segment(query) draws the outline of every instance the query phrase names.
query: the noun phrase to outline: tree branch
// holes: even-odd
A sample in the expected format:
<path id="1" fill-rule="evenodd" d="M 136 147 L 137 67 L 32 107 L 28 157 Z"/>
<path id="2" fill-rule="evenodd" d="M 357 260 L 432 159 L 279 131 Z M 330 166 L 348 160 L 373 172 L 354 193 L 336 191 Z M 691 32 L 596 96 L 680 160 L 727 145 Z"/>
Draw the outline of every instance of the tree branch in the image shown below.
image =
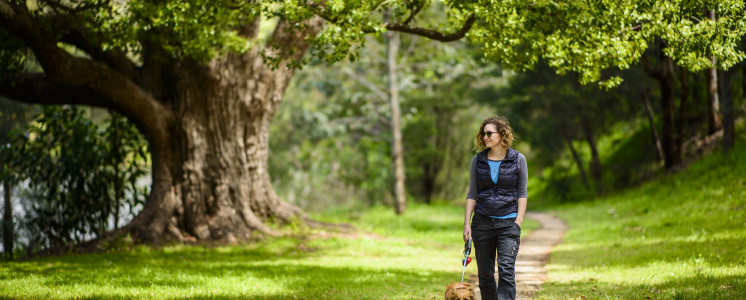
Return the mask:
<path id="1" fill-rule="evenodd" d="M 475 15 L 471 15 L 464 23 L 458 31 L 451 33 L 442 33 L 438 31 L 409 25 L 400 23 L 385 23 L 384 26 L 387 30 L 402 32 L 425 37 L 433 40 L 437 40 L 443 42 L 449 42 L 458 40 L 464 37 L 467 32 L 471 29 L 476 19 Z"/>
<path id="2" fill-rule="evenodd" d="M 0 95 L 13 100 L 27 103 L 49 105 L 61 105 L 65 104 L 78 105 L 86 105 L 111 108 L 113 103 L 104 97 L 99 93 L 90 89 L 82 87 L 72 87 L 52 82 L 42 74 L 32 74 L 19 83 L 13 84 L 7 82 L 0 82 Z"/>
<path id="3" fill-rule="evenodd" d="M 452 33 L 443 33 L 436 30 L 428 29 L 420 27 L 412 26 L 408 24 L 411 20 L 419 11 L 420 7 L 403 23 L 384 23 L 383 27 L 391 31 L 397 31 L 425 37 L 433 40 L 437 40 L 443 42 L 449 42 L 458 40 L 464 37 L 466 33 L 470 30 L 476 20 L 474 13 L 466 20 L 460 29 Z M 327 21 L 339 26 L 351 26 L 347 20 L 339 18 L 333 14 L 329 13 L 324 5 L 311 2 L 306 5 L 317 15 Z M 369 33 L 376 32 L 373 28 L 368 27 L 363 29 L 364 32 Z"/>
<path id="4" fill-rule="evenodd" d="M 44 30 L 45 27 L 38 24 L 25 5 L 14 2 L 0 1 L 0 26 L 20 39 L 28 47 L 32 50 L 43 68 L 46 79 L 55 84 L 66 86 L 70 89 L 86 89 L 97 93 L 101 96 L 95 105 L 115 108 L 118 111 L 129 117 L 151 138 L 158 139 L 165 139 L 168 135 L 167 131 L 168 125 L 174 119 L 172 111 L 164 106 L 129 78 L 114 70 L 102 62 L 75 57 L 57 47 L 57 41 L 47 38 L 54 35 Z M 54 97 L 53 93 L 48 97 Z"/>

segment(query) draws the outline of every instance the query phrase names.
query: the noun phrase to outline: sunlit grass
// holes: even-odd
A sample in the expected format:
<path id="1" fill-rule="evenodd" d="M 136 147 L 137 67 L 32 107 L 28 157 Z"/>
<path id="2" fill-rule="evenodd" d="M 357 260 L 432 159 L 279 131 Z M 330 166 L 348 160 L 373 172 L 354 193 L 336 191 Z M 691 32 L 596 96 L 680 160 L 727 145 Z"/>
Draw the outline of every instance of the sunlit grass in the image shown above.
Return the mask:
<path id="1" fill-rule="evenodd" d="M 376 207 L 353 216 L 350 211 L 340 210 L 318 217 L 328 220 L 347 221 L 361 229 L 361 233 L 336 235 L 319 230 L 299 229 L 290 237 L 270 238 L 251 244 L 217 247 L 201 247 L 177 245 L 156 249 L 139 246 L 130 251 L 82 255 L 70 254 L 59 257 L 50 257 L 21 262 L 5 262 L 0 265 L 0 298 L 52 299 L 73 298 L 208 298 L 287 299 L 440 299 L 447 284 L 461 279 L 463 206 L 442 204 L 433 206 L 411 205 L 404 216 L 396 217 L 391 208 Z M 539 225 L 535 221 L 528 221 L 523 224 L 526 231 Z M 467 268 L 466 277 L 477 271 L 473 263 Z"/>
<path id="2" fill-rule="evenodd" d="M 549 266 L 549 280 L 538 296 L 543 299 L 580 298 L 601 299 L 611 298 L 616 299 L 740 299 L 746 298 L 746 196 L 746 148 L 742 139 L 729 157 L 718 153 L 707 157 L 684 170 L 631 190 L 603 197 L 594 202 L 566 205 L 557 208 L 558 214 L 569 223 L 570 228 L 563 243 L 554 248 Z"/>

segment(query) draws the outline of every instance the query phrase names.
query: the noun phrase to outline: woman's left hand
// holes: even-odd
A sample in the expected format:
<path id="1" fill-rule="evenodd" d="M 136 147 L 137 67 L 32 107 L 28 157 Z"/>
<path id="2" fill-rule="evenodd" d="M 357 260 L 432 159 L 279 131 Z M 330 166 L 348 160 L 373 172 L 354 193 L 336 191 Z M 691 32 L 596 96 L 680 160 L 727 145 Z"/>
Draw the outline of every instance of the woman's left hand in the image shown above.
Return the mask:
<path id="1" fill-rule="evenodd" d="M 523 220 L 522 219 L 520 220 L 517 219 L 514 221 L 517 225 L 518 223 L 518 226 L 522 228 L 522 224 Z"/>

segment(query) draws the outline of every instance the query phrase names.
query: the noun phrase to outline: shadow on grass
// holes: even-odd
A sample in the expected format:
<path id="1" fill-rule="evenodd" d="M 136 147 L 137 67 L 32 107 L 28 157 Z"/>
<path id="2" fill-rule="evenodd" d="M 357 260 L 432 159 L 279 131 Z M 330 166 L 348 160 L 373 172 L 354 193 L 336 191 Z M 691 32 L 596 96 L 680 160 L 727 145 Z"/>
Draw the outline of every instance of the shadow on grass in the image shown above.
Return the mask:
<path id="1" fill-rule="evenodd" d="M 251 299 L 359 299 L 405 298 L 427 299 L 439 294 L 448 283 L 458 280 L 456 273 L 435 271 L 425 268 L 385 267 L 364 261 L 369 258 L 346 255 L 344 264 L 332 265 L 333 253 L 327 249 L 315 251 L 302 251 L 298 246 L 302 241 L 297 240 L 286 243 L 276 243 L 255 248 L 233 247 L 210 249 L 194 247 L 164 251 L 152 250 L 139 253 L 122 252 L 87 255 L 72 255 L 29 262 L 8 264 L 3 268 L 8 272 L 0 272 L 0 280 L 16 280 L 34 277 L 39 284 L 36 290 L 24 295 L 32 297 L 40 297 L 58 289 L 74 290 L 83 287 L 93 287 L 88 290 L 71 296 L 78 298 L 130 298 L 135 297 L 176 298 Z M 383 261 L 388 258 L 375 258 Z M 136 290 L 144 294 L 137 295 Z"/>

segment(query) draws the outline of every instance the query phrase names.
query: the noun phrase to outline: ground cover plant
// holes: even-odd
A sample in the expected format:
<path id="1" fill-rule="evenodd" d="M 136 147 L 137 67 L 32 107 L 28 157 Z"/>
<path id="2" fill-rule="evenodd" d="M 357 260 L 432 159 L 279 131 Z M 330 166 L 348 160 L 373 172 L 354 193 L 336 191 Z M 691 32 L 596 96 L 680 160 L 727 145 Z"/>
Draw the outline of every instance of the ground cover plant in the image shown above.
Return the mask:
<path id="1" fill-rule="evenodd" d="M 461 275 L 463 206 L 448 204 L 434 205 L 411 205 L 405 215 L 397 217 L 390 208 L 380 207 L 358 211 L 338 209 L 318 217 L 325 220 L 346 221 L 359 228 L 360 232 L 342 234 L 305 228 L 294 228 L 290 236 L 266 239 L 250 244 L 215 247 L 176 245 L 156 249 L 136 245 L 131 250 L 82 255 L 73 254 L 0 264 L 0 298 L 38 299 L 87 298 L 198 298 L 303 299 L 440 299 L 447 284 L 459 280 Z M 524 224 L 524 234 L 539 224 L 528 219 Z M 466 279 L 476 272 L 475 264 L 467 266 Z"/>
<path id="2" fill-rule="evenodd" d="M 741 299 L 746 298 L 746 251 L 743 246 L 746 234 L 746 147 L 742 139 L 729 156 L 717 153 L 708 156 L 684 169 L 633 189 L 618 192 L 599 198 L 594 201 L 560 205 L 552 209 L 571 226 L 563 242 L 554 249 L 548 266 L 549 278 L 538 295 L 539 299 Z"/>

